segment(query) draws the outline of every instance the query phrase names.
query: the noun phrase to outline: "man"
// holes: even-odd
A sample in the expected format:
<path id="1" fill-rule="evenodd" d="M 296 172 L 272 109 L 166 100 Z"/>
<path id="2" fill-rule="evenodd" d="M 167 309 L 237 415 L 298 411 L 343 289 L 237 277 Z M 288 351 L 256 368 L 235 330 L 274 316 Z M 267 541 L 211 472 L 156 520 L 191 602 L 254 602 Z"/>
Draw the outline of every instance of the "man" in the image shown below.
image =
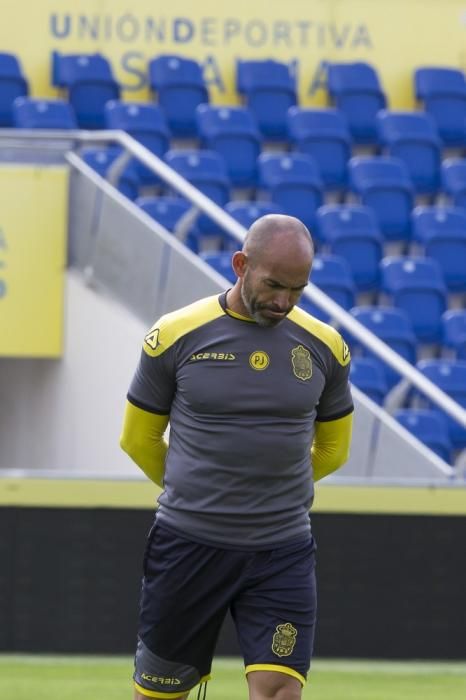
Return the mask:
<path id="1" fill-rule="evenodd" d="M 300 221 L 290 216 L 270 215 L 258 219 L 249 230 L 242 250 L 234 253 L 231 261 L 238 280 L 231 290 L 163 316 L 146 335 L 140 362 L 129 390 L 121 445 L 151 480 L 163 487 L 154 525 L 149 535 L 145 556 L 135 668 L 135 700 L 150 698 L 187 698 L 190 690 L 208 679 L 218 634 L 227 611 L 231 610 L 244 657 L 250 700 L 300 700 L 312 654 L 316 609 L 314 544 L 308 515 L 313 498 L 313 482 L 340 467 L 349 454 L 353 406 L 348 381 L 349 351 L 337 331 L 295 307 L 308 281 L 314 253 L 310 233 Z M 170 421 L 169 448 L 162 437 Z"/>

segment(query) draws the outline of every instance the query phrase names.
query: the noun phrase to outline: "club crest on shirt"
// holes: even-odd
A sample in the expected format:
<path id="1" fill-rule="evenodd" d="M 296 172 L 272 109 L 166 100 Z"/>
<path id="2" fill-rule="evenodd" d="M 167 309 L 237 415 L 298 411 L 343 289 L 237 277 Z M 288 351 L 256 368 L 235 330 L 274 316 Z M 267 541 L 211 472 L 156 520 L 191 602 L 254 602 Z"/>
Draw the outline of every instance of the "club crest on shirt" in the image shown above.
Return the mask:
<path id="1" fill-rule="evenodd" d="M 290 656 L 293 651 L 296 642 L 297 632 L 296 628 L 289 622 L 283 624 L 277 625 L 276 630 L 273 636 L 272 649 L 274 654 L 280 657 Z"/>
<path id="2" fill-rule="evenodd" d="M 303 345 L 299 345 L 291 350 L 291 361 L 294 375 L 299 379 L 303 381 L 309 380 L 312 376 L 312 362 L 310 352 Z"/>

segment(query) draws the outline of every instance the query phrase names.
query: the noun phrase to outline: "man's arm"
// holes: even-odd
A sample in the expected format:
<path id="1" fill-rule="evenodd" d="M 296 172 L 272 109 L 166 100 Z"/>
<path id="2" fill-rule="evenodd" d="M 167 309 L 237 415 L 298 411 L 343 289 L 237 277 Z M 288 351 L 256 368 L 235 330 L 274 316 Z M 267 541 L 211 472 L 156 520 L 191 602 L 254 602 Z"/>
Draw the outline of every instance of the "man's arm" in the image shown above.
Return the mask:
<path id="1" fill-rule="evenodd" d="M 135 406 L 127 400 L 125 411 L 122 433 L 120 439 L 120 446 L 134 461 L 148 477 L 152 481 L 162 488 L 165 468 L 165 459 L 168 446 L 163 436 L 169 421 L 169 416 L 149 412 Z"/>
<path id="2" fill-rule="evenodd" d="M 314 438 L 311 449 L 311 454 L 313 469 L 314 481 L 317 481 L 338 469 L 346 462 L 349 456 L 352 432 L 353 412 L 344 417 L 339 419 L 328 421 L 316 421 Z"/>

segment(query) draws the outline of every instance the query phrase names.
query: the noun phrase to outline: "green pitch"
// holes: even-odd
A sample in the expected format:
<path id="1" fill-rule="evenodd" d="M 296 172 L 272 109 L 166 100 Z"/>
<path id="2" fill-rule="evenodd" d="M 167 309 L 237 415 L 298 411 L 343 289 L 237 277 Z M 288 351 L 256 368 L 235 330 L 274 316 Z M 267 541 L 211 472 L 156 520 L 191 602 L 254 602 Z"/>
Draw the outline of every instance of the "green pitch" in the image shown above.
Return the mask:
<path id="1" fill-rule="evenodd" d="M 303 694 L 304 700 L 444 700 L 464 700 L 466 696 L 466 663 L 426 663 L 329 661 L 316 659 L 313 666 L 313 672 Z M 133 661 L 126 657 L 61 657 L 18 655 L 0 655 L 0 699 L 9 700 L 132 700 L 131 674 Z M 219 659 L 214 663 L 212 680 L 208 688 L 207 700 L 247 700 L 248 695 L 241 662 L 235 659 Z M 196 692 L 192 692 L 190 698 L 196 699 Z"/>

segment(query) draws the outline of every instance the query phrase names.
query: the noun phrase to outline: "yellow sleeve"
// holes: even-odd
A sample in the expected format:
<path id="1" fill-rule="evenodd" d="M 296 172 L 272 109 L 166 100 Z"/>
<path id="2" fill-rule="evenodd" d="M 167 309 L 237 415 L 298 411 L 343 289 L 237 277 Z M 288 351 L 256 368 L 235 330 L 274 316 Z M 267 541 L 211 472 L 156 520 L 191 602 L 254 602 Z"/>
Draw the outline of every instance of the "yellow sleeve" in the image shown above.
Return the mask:
<path id="1" fill-rule="evenodd" d="M 346 462 L 349 456 L 352 432 L 353 412 L 349 413 L 351 414 L 337 420 L 322 422 L 316 421 L 314 438 L 311 450 L 311 456 L 313 468 L 314 481 L 317 481 L 338 469 Z"/>
<path id="2" fill-rule="evenodd" d="M 165 466 L 165 461 L 168 445 L 163 436 L 169 421 L 169 416 L 152 413 L 139 408 L 127 401 L 125 411 L 122 433 L 120 439 L 120 446 L 152 481 L 162 488 Z"/>

